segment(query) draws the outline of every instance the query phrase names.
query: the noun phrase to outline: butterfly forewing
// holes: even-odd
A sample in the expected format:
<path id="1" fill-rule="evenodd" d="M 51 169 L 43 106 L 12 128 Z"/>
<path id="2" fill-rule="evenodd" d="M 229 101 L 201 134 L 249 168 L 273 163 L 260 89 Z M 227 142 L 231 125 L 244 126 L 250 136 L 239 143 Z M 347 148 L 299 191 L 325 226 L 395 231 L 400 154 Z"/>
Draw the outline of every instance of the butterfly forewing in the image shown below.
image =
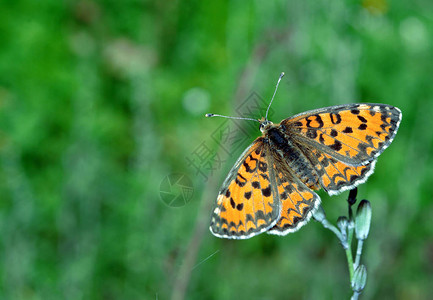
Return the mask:
<path id="1" fill-rule="evenodd" d="M 401 120 L 401 111 L 395 107 L 383 104 L 347 104 L 349 105 L 334 106 L 306 112 L 284 120 L 281 122 L 281 126 L 293 135 L 293 139 L 301 143 L 306 143 L 328 154 L 338 160 L 350 165 L 357 166 L 365 164 L 373 160 L 388 147 L 394 138 Z"/>
<path id="2" fill-rule="evenodd" d="M 260 137 L 242 154 L 224 182 L 217 198 L 217 202 L 212 214 L 210 229 L 213 234 L 219 237 L 238 239 L 242 239 L 251 237 L 267 230 L 274 225 L 278 221 L 280 214 L 280 202 L 275 181 L 275 173 L 272 167 L 272 158 L 269 153 L 269 145 L 263 142 L 263 138 Z"/>

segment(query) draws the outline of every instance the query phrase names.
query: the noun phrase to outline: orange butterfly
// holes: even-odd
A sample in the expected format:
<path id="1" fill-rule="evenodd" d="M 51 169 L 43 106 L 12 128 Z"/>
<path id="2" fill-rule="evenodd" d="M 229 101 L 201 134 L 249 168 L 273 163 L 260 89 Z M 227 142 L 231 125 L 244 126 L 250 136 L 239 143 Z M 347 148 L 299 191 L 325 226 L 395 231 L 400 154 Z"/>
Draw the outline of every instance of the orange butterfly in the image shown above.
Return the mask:
<path id="1" fill-rule="evenodd" d="M 320 197 L 313 191 L 322 188 L 332 195 L 351 189 L 364 182 L 373 173 L 376 159 L 390 144 L 396 135 L 402 116 L 400 109 L 389 105 L 366 103 L 339 105 L 308 111 L 283 120 L 277 125 L 267 120 L 267 113 L 275 95 L 275 91 L 265 117 L 259 120 L 243 118 L 260 122 L 260 129 L 263 135 L 255 140 L 242 154 L 230 171 L 220 190 L 212 213 L 210 229 L 216 237 L 235 239 L 243 239 L 250 238 L 265 231 L 270 234 L 284 235 L 296 231 L 308 222 L 320 202 Z M 207 113 L 207 117 L 224 116 Z M 278 79 L 278 85 L 284 73 Z"/>

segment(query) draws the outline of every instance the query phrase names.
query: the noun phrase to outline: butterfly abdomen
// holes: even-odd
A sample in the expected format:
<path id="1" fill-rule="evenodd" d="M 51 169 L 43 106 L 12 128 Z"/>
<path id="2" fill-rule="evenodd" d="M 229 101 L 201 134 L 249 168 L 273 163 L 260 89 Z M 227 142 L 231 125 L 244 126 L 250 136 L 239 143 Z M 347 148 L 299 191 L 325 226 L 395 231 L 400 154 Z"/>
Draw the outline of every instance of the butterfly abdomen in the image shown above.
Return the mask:
<path id="1" fill-rule="evenodd" d="M 293 171 L 294 175 L 301 179 L 302 182 L 306 184 L 307 187 L 314 189 L 320 189 L 319 181 L 319 177 L 313 166 L 310 161 L 297 145 L 294 145 L 292 140 L 286 136 L 286 134 L 280 130 L 275 126 L 273 126 L 267 130 L 265 134 L 270 144 L 272 149 L 276 149 L 277 155 L 280 155 L 282 159 L 281 161 L 289 167 Z"/>

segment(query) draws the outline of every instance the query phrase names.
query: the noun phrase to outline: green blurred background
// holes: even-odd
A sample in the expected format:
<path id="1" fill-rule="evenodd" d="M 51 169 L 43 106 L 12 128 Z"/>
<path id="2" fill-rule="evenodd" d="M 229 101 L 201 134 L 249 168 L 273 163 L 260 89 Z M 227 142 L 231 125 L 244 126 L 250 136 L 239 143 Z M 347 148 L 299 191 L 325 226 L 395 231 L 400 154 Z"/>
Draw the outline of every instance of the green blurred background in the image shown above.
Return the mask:
<path id="1" fill-rule="evenodd" d="M 286 73 L 275 99 L 271 119 L 275 122 L 305 110 L 352 102 L 381 102 L 397 106 L 403 111 L 403 121 L 393 145 L 380 157 L 375 173 L 359 190 L 358 197 L 370 199 L 373 209 L 371 233 L 366 243 L 362 261 L 367 266 L 369 278 L 362 299 L 430 299 L 433 294 L 433 46 L 433 3 L 429 0 L 405 1 L 376 0 L 342 1 L 157 1 L 40 1 L 20 0 L 0 2 L 0 295 L 3 299 L 348 299 L 351 294 L 344 252 L 332 233 L 313 221 L 296 233 L 281 237 L 263 234 L 246 241 L 220 240 L 208 232 L 211 208 L 223 179 L 244 147 L 260 134 L 256 124 L 248 123 L 232 144 L 224 140 L 223 129 L 239 123 L 203 118 L 206 112 L 240 115 L 239 106 L 252 99 L 266 107 L 281 71 Z M 325 210 L 332 221 L 346 213 L 346 192 L 334 198 L 320 192 Z M 250 111 L 251 117 L 259 118 L 263 111 Z"/>

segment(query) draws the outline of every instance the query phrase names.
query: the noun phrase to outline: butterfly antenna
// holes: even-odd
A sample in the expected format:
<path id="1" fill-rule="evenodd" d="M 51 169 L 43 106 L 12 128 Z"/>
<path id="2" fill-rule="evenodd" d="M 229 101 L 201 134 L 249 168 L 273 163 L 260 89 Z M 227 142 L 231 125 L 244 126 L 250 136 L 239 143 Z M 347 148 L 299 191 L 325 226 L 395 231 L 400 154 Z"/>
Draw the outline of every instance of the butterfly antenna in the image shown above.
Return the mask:
<path id="1" fill-rule="evenodd" d="M 271 105 L 275 96 L 277 90 L 280 82 L 282 78 L 285 74 L 283 71 L 280 75 L 278 80 L 276 86 L 275 90 L 269 105 L 266 112 L 265 119 L 267 120 L 268 113 Z"/>
<path id="2" fill-rule="evenodd" d="M 231 119 L 248 120 L 254 121 L 256 122 L 260 122 L 259 120 L 251 118 L 237 117 L 233 117 L 216 114 L 208 113 L 204 115 L 207 117 L 221 117 Z"/>

